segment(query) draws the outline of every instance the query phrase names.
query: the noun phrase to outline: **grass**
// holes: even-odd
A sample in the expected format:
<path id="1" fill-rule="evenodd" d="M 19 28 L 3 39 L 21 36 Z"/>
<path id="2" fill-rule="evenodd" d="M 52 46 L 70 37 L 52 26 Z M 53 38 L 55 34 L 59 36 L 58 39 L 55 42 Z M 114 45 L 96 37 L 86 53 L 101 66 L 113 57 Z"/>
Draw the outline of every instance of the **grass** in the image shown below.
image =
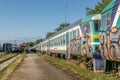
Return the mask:
<path id="1" fill-rule="evenodd" d="M 8 77 L 15 69 L 25 56 L 27 54 L 23 53 L 16 59 L 16 60 L 9 65 L 7 66 L 9 67 L 7 67 L 3 70 L 0 72 L 0 80 L 7 80 Z"/>
<path id="2" fill-rule="evenodd" d="M 117 76 L 108 75 L 104 74 L 99 74 L 95 73 L 92 71 L 91 71 L 84 69 L 81 68 L 75 64 L 74 64 L 71 62 L 65 61 L 67 60 L 62 60 L 58 58 L 56 58 L 46 55 L 41 55 L 40 53 L 37 55 L 44 57 L 44 58 L 52 61 L 56 64 L 61 65 L 61 66 L 66 68 L 74 72 L 75 73 L 77 73 L 83 76 L 92 80 L 118 80 L 117 77 Z"/>
<path id="3" fill-rule="evenodd" d="M 12 53 L 8 54 L 0 55 L 0 61 L 4 60 L 11 57 L 17 55 L 15 54 Z"/>
<path id="4" fill-rule="evenodd" d="M 4 52 L 0 52 L 0 56 L 2 54 L 6 54 Z"/>

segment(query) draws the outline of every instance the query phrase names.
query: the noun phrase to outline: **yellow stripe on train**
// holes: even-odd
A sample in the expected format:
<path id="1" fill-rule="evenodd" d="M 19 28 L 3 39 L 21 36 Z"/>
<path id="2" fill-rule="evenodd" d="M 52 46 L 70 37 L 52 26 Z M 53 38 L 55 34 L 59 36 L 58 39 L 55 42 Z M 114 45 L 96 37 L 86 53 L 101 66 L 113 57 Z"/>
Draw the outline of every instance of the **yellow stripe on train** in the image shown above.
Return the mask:
<path id="1" fill-rule="evenodd" d="M 100 38 L 100 36 L 98 35 L 91 35 L 90 38 Z"/>

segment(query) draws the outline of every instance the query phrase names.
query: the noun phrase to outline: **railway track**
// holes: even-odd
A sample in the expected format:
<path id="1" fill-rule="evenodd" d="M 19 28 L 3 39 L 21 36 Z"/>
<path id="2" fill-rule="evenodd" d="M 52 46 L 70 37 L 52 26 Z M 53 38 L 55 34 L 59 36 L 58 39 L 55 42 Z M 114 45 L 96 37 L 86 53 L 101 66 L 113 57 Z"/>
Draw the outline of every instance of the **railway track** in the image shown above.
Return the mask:
<path id="1" fill-rule="evenodd" d="M 14 61 L 15 61 L 18 56 L 21 56 L 17 54 L 14 55 L 2 60 L 0 60 L 0 71 L 2 71 L 4 69 L 10 64 Z"/>
<path id="2" fill-rule="evenodd" d="M 0 60 L 0 64 L 16 56 L 18 55 L 16 54 L 12 56 L 2 60 Z"/>

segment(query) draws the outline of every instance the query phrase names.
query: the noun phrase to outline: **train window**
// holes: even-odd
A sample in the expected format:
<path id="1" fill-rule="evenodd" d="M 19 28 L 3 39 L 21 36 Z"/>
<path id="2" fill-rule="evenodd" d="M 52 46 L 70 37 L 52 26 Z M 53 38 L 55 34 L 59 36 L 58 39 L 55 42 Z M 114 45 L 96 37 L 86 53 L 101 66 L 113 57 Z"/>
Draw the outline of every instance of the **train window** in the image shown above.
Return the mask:
<path id="1" fill-rule="evenodd" d="M 88 34 L 90 31 L 90 24 L 88 22 L 86 25 L 87 30 L 86 31 Z"/>
<path id="2" fill-rule="evenodd" d="M 107 26 L 109 26 L 111 21 L 111 18 L 110 13 L 107 13 Z"/>
<path id="3" fill-rule="evenodd" d="M 95 22 L 94 20 L 94 27 L 95 31 L 99 31 L 100 27 L 100 20 L 96 20 Z"/>
<path id="4" fill-rule="evenodd" d="M 106 26 L 106 15 L 102 16 L 102 25 L 103 27 Z"/>
<path id="5" fill-rule="evenodd" d="M 110 12 L 102 16 L 102 26 L 104 27 L 108 27 L 110 25 L 111 21 L 111 16 Z"/>
<path id="6" fill-rule="evenodd" d="M 84 23 L 86 24 L 83 24 L 84 31 L 83 32 L 89 33 L 90 31 L 90 24 L 88 23 Z"/>
<path id="7" fill-rule="evenodd" d="M 56 46 L 58 46 L 58 38 L 56 38 Z"/>
<path id="8" fill-rule="evenodd" d="M 72 40 L 72 30 L 70 33 L 70 40 Z"/>
<path id="9" fill-rule="evenodd" d="M 63 39 L 61 35 L 61 45 L 63 45 L 62 42 Z"/>
<path id="10" fill-rule="evenodd" d="M 63 45 L 65 45 L 65 35 L 63 35 Z"/>
<path id="11" fill-rule="evenodd" d="M 76 30 L 74 30 L 73 33 L 73 39 L 76 35 Z"/>
<path id="12" fill-rule="evenodd" d="M 59 36 L 59 47 L 61 45 L 61 41 Z"/>
<path id="13" fill-rule="evenodd" d="M 77 36 L 79 36 L 79 29 L 75 30 L 77 31 Z"/>
<path id="14" fill-rule="evenodd" d="M 62 41 L 62 35 L 61 38 L 61 46 L 63 42 Z"/>

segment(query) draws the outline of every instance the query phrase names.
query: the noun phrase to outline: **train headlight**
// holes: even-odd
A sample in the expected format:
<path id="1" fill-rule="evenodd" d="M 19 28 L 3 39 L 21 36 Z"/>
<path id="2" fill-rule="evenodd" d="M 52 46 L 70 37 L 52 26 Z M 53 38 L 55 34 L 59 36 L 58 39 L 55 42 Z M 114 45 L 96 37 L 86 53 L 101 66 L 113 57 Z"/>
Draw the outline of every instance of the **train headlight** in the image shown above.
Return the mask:
<path id="1" fill-rule="evenodd" d="M 119 30 L 115 27 L 114 26 L 111 30 L 111 32 L 113 32 L 114 33 L 118 31 Z"/>

